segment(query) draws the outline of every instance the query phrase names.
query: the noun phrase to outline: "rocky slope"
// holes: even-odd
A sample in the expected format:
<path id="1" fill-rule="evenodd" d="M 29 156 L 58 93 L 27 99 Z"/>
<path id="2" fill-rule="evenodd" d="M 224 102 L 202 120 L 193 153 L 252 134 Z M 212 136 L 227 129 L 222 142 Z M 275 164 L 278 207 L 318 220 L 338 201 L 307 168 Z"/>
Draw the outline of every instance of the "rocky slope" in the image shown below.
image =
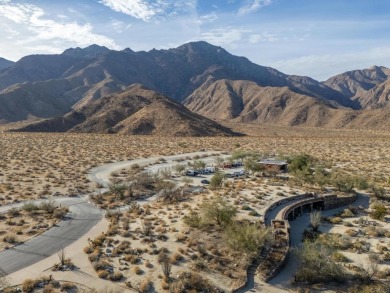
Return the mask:
<path id="1" fill-rule="evenodd" d="M 152 134 L 156 135 L 175 136 L 229 136 L 237 134 L 213 121 L 191 112 L 186 108 L 178 103 L 158 93 L 137 84 L 131 86 L 124 91 L 117 94 L 109 95 L 88 104 L 61 117 L 54 118 L 33 123 L 16 131 L 41 132 L 70 132 L 93 133 L 114 133 L 140 135 Z"/>
<path id="2" fill-rule="evenodd" d="M 219 80 L 220 81 L 210 82 L 203 85 L 185 100 L 184 103 L 189 109 L 206 117 L 222 121 L 249 123 L 265 123 L 289 126 L 300 126 L 334 128 L 371 129 L 388 129 L 390 126 L 390 108 L 356 110 L 334 107 L 331 102 L 322 101 L 315 98 L 295 93 L 286 87 L 262 87 L 250 81 L 241 81 Z"/>
<path id="3" fill-rule="evenodd" d="M 192 111 L 209 118 L 219 120 L 230 120 L 247 123 L 251 122 L 262 123 L 272 123 L 284 125 L 290 125 L 323 126 L 327 124 L 332 117 L 335 110 L 331 102 L 322 101 L 315 98 L 295 93 L 287 87 L 262 87 L 253 82 L 245 81 L 218 80 L 212 83 L 205 84 L 198 89 L 183 102 Z"/>
<path id="4" fill-rule="evenodd" d="M 13 62 L 8 60 L 0 57 L 0 71 L 9 67 L 13 65 L 15 63 Z"/>
<path id="5" fill-rule="evenodd" d="M 379 108 L 387 105 L 389 98 L 390 69 L 385 67 L 373 66 L 368 69 L 350 71 L 333 77 L 323 83 L 353 100 L 358 101 L 362 108 Z"/>
<path id="6" fill-rule="evenodd" d="M 319 82 L 307 77 L 286 75 L 272 68 L 258 65 L 251 62 L 246 58 L 232 55 L 222 48 L 203 42 L 192 42 L 170 50 L 152 50 L 148 52 L 135 52 L 129 49 L 121 51 L 115 51 L 94 45 L 83 49 L 69 49 L 59 55 L 35 55 L 24 57 L 12 66 L 0 72 L 0 104 L 0 108 L 10 109 L 13 113 L 20 110 L 13 108 L 16 102 L 23 108 L 24 102 L 16 101 L 13 105 L 4 95 L 4 91 L 18 100 L 19 96 L 11 92 L 17 88 L 20 92 L 25 87 L 34 92 L 45 91 L 53 92 L 54 95 L 46 97 L 46 103 L 42 103 L 41 111 L 29 112 L 29 108 L 21 109 L 26 115 L 20 115 L 12 119 L 13 115 L 0 115 L 0 121 L 6 122 L 17 121 L 32 116 L 44 118 L 49 116 L 52 108 L 57 108 L 55 97 L 67 97 L 74 102 L 70 107 L 75 109 L 103 96 L 121 89 L 135 83 L 139 83 L 181 102 L 206 81 L 223 79 L 252 81 L 261 86 L 286 87 L 295 92 L 325 101 L 329 101 L 336 107 L 345 107 L 358 108 L 357 103 L 347 98 L 341 93 Z M 67 103 L 64 108 L 52 112 L 51 117 L 70 110 Z M 61 88 L 54 87 L 59 83 L 67 84 L 71 87 Z M 55 105 L 48 105 L 50 100 Z M 39 96 L 34 99 L 40 100 Z"/>
<path id="7" fill-rule="evenodd" d="M 0 123 L 14 122 L 34 118 L 49 118 L 63 115 L 70 112 L 74 115 L 86 109 L 103 97 L 123 90 L 133 84 L 141 84 L 187 106 L 191 110 L 215 120 L 229 120 L 241 122 L 272 123 L 287 125 L 301 125 L 327 127 L 347 127 L 352 122 L 364 125 L 380 125 L 369 122 L 374 112 L 382 119 L 387 119 L 386 111 L 390 96 L 390 68 L 374 66 L 368 69 L 351 71 L 335 76 L 322 83 L 305 76 L 286 75 L 272 68 L 258 65 L 243 57 L 234 56 L 222 48 L 203 42 L 191 42 L 173 49 L 135 52 L 130 49 L 114 51 L 104 47 L 93 45 L 86 48 L 71 48 L 58 55 L 37 55 L 27 56 L 8 67 L 0 71 Z M 135 115 L 120 128 L 127 129 L 130 124 L 129 133 L 134 132 Z M 115 124 L 108 131 L 104 125 L 90 131 L 106 131 L 120 132 L 119 125 Z M 147 113 L 153 112 L 156 120 L 161 114 L 151 106 Z M 139 119 L 143 121 L 147 118 L 141 110 Z M 160 108 L 168 113 L 172 108 L 164 106 Z M 362 115 L 367 109 L 376 109 L 379 111 L 370 111 Z M 362 121 L 360 117 L 365 117 L 368 122 Z"/>

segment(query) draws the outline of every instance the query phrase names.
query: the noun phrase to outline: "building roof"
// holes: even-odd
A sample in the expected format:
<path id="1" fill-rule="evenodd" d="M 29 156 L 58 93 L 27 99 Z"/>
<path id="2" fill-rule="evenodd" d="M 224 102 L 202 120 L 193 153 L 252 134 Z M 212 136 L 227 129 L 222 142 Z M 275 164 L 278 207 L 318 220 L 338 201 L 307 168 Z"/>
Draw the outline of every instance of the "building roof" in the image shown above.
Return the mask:
<path id="1" fill-rule="evenodd" d="M 275 165 L 280 166 L 287 165 L 287 161 L 278 160 L 270 159 L 266 159 L 259 161 L 260 164 L 271 165 Z"/>

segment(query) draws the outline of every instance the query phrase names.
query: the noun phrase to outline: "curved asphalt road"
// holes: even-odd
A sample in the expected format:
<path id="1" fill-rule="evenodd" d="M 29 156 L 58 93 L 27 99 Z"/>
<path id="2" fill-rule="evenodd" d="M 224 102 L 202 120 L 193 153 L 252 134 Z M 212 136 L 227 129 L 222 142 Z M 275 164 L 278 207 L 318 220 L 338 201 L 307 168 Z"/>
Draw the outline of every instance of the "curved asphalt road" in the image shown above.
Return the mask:
<path id="1" fill-rule="evenodd" d="M 60 222 L 54 227 L 40 235 L 10 249 L 0 252 L 0 276 L 5 276 L 22 269 L 46 258 L 66 247 L 81 237 L 91 229 L 102 219 L 103 211 L 93 205 L 87 201 L 87 197 L 77 197 L 75 198 L 63 198 L 55 199 L 56 204 L 61 204 L 70 208 L 70 212 L 65 220 Z M 110 174 L 113 172 L 137 163 L 144 165 L 155 163 L 160 157 L 153 158 L 139 159 L 130 161 L 113 163 L 98 167 L 91 170 L 89 177 L 91 181 L 107 186 Z M 179 159 L 184 157 L 197 155 L 210 154 L 209 152 L 199 152 L 163 157 L 167 160 Z M 18 203 L 11 205 L 0 207 L 0 213 L 8 210 L 14 207 L 21 207 L 25 203 Z M 170 165 L 176 164 L 176 162 L 171 162 Z M 42 201 L 33 201 L 37 203 Z"/>
<path id="2" fill-rule="evenodd" d="M 61 221 L 54 227 L 40 235 L 24 243 L 4 251 L 0 253 L 0 275 L 7 275 L 17 271 L 44 259 L 50 256 L 69 245 L 81 237 L 100 221 L 102 217 L 102 213 L 98 208 L 87 202 L 82 198 L 70 198 L 65 200 L 61 200 L 62 204 L 69 206 L 70 212 L 65 220 Z"/>
<path id="3" fill-rule="evenodd" d="M 133 165 L 136 164 L 143 166 L 156 163 L 162 156 L 146 158 L 111 163 L 91 169 L 88 176 L 88 179 L 101 185 L 107 187 L 109 182 L 110 174 L 116 171 L 124 168 L 128 168 Z M 205 152 L 197 152 L 181 154 L 177 155 L 165 156 L 163 157 L 167 162 L 161 164 L 157 164 L 147 168 L 150 172 L 157 172 L 166 168 L 170 168 L 177 164 L 183 164 L 188 161 L 184 161 L 178 162 L 173 160 L 182 159 L 188 157 L 200 156 L 205 155 L 217 154 L 220 152 L 212 152 L 214 151 Z M 205 158 L 200 158 L 198 159 L 207 162 L 212 160 Z"/>

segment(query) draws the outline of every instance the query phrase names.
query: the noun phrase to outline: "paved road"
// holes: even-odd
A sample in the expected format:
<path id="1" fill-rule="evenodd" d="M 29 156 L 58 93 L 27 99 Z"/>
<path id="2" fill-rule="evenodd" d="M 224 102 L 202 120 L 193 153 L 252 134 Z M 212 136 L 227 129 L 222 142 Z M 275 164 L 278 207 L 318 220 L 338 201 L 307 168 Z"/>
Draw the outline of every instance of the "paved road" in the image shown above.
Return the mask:
<path id="1" fill-rule="evenodd" d="M 110 174 L 116 171 L 120 170 L 124 168 L 128 168 L 135 164 L 139 164 L 140 166 L 144 166 L 156 163 L 161 156 L 157 157 L 154 157 L 138 159 L 126 161 L 117 162 L 108 164 L 91 169 L 88 175 L 88 179 L 101 185 L 106 187 L 109 182 Z M 197 152 L 175 155 L 162 157 L 168 162 L 166 163 L 154 165 L 146 169 L 151 171 L 156 172 L 160 169 L 170 168 L 177 164 L 183 164 L 184 162 L 178 162 L 174 160 L 197 156 L 198 156 L 215 154 L 219 152 Z M 210 160 L 207 158 L 201 158 L 199 159 L 205 161 Z"/>
<path id="2" fill-rule="evenodd" d="M 69 245 L 82 236 L 98 223 L 102 217 L 102 213 L 99 209 L 85 201 L 83 198 L 74 198 L 60 201 L 65 205 L 69 205 L 70 213 L 66 220 L 62 221 L 56 226 L 42 234 L 24 243 L 13 248 L 0 253 L 0 274 L 5 275 L 12 273 L 46 258 L 52 255 L 63 248 Z"/>
<path id="3" fill-rule="evenodd" d="M 62 198 L 54 199 L 56 202 L 65 206 L 69 206 L 70 210 L 68 218 L 44 233 L 22 244 L 0 253 L 0 276 L 4 276 L 10 274 L 33 264 L 50 256 L 69 245 L 84 235 L 102 219 L 103 213 L 102 211 L 87 201 L 87 195 L 86 197 L 70 198 Z M 109 164 L 92 169 L 89 176 L 90 180 L 98 183 L 107 186 L 109 179 L 111 173 L 134 164 L 147 165 L 155 162 L 161 157 L 156 157 Z M 165 157 L 166 160 L 170 160 L 170 165 L 177 164 L 171 160 L 190 156 L 209 154 L 212 152 L 195 152 L 197 153 L 184 154 Z M 15 207 L 19 208 L 25 203 L 19 203 L 0 207 L 0 213 Z M 39 204 L 42 200 L 32 201 Z"/>

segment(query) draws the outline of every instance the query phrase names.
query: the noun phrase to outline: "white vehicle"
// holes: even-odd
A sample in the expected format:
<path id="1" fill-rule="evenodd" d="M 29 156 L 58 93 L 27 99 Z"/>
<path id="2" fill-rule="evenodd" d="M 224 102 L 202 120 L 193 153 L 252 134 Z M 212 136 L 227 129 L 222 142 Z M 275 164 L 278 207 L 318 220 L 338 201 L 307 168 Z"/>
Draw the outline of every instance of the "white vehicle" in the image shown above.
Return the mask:
<path id="1" fill-rule="evenodd" d="M 215 167 L 206 167 L 204 170 L 208 171 L 210 173 L 215 173 L 216 170 Z"/>
<path id="2" fill-rule="evenodd" d="M 246 174 L 245 170 L 240 170 L 238 171 L 233 173 L 233 176 L 237 177 L 242 176 Z"/>

